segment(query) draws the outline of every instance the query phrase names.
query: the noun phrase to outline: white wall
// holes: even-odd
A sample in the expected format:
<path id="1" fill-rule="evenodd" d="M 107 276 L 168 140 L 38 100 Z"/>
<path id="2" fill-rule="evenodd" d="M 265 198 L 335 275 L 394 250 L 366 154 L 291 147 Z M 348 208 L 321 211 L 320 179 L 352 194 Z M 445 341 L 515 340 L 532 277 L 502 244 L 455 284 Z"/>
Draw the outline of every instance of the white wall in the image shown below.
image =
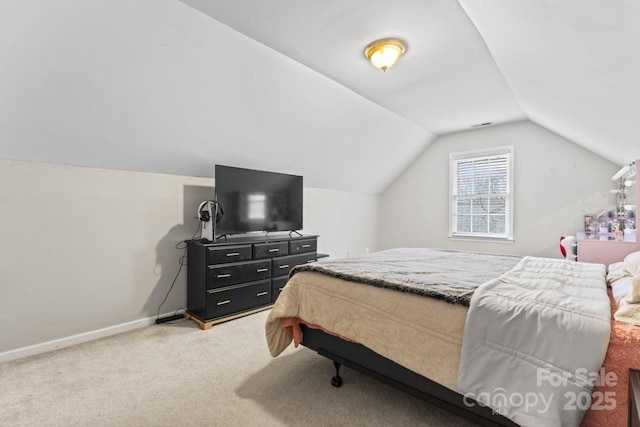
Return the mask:
<path id="1" fill-rule="evenodd" d="M 331 190 L 322 189 L 306 188 L 304 194 L 304 233 L 319 235 L 318 252 L 326 253 L 333 257 L 346 257 L 366 254 L 367 248 L 372 252 L 378 249 L 379 211 L 379 196 L 370 194 Z"/>
<path id="2" fill-rule="evenodd" d="M 381 226 L 380 243 L 381 248 L 418 246 L 496 253 L 559 257 L 558 244 L 560 235 L 572 235 L 582 227 L 583 215 L 600 211 L 610 203 L 610 190 L 616 186 L 610 178 L 618 170 L 618 166 L 531 122 L 522 122 L 446 135 L 435 140 L 412 165 L 382 193 L 380 221 Z M 513 145 L 515 149 L 514 243 L 483 243 L 448 239 L 449 191 L 449 153 L 500 146 Z"/>
<path id="3" fill-rule="evenodd" d="M 175 249 L 176 242 L 192 237 L 198 227 L 195 212 L 199 202 L 213 196 L 213 179 L 0 160 L 0 361 L 39 352 L 149 323 L 148 318 L 155 317 L 158 308 L 179 268 L 178 259 L 183 252 Z M 320 235 L 318 251 L 340 256 L 362 253 L 366 247 L 375 248 L 378 225 L 378 196 L 366 194 L 307 188 L 304 194 L 304 230 Z M 186 305 L 186 267 L 179 278 L 161 313 L 169 313 Z"/>
<path id="4" fill-rule="evenodd" d="M 197 204 L 213 194 L 214 179 L 0 160 L 0 361 L 31 354 L 149 323 L 179 268 L 178 259 L 183 252 L 175 249 L 176 242 L 192 237 L 199 224 L 194 217 Z M 436 141 L 381 195 L 308 188 L 304 192 L 304 232 L 320 235 L 319 251 L 338 257 L 353 256 L 384 248 L 406 246 L 438 247 L 489 252 L 557 256 L 558 236 L 573 233 L 582 225 L 582 214 L 598 211 L 610 202 L 611 177 L 619 167 L 530 122 L 525 122 L 442 136 Z M 511 144 L 515 145 L 515 243 L 507 244 L 449 241 L 448 236 L 448 156 L 450 152 Z M 186 283 L 184 268 L 161 314 L 186 306 Z"/>

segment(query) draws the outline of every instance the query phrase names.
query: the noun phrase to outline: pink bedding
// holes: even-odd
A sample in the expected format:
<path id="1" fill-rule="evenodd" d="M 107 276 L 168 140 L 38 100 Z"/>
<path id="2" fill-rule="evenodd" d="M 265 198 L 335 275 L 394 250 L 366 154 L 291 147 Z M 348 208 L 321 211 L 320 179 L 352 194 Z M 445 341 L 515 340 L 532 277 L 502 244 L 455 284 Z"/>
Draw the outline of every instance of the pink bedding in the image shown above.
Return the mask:
<path id="1" fill-rule="evenodd" d="M 592 407 L 587 412 L 581 425 L 583 427 L 599 427 L 603 426 L 620 427 L 628 427 L 628 390 L 629 368 L 640 369 L 640 326 L 631 325 L 613 320 L 613 314 L 618 309 L 617 304 L 609 288 L 612 312 L 612 326 L 609 346 L 606 355 L 603 366 L 605 375 L 609 375 L 609 385 L 605 384 L 604 378 L 599 377 L 598 382 L 592 393 Z M 611 379 L 611 373 L 615 374 L 615 381 Z M 615 407 L 607 409 L 612 406 L 615 402 Z"/>

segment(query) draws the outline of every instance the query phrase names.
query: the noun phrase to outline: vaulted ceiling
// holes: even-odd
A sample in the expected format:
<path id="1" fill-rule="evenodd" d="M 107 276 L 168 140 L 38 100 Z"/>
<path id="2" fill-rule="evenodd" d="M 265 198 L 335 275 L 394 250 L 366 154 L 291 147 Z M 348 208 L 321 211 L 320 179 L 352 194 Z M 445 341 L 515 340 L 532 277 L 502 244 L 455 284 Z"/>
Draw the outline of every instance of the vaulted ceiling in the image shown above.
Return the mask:
<path id="1" fill-rule="evenodd" d="M 640 3 L 634 1 L 468 0 L 431 0 L 367 1 L 251 0 L 225 1 L 201 0 L 58 0 L 5 0 L 0 5 L 0 158 L 210 177 L 215 163 L 302 174 L 308 186 L 379 193 L 438 135 L 463 130 L 488 121 L 496 124 L 529 119 L 621 165 L 640 156 L 635 127 L 640 121 L 640 54 Z M 404 40 L 408 47 L 405 56 L 386 74 L 374 69 L 361 54 L 365 45 L 374 39 L 393 36 Z"/>

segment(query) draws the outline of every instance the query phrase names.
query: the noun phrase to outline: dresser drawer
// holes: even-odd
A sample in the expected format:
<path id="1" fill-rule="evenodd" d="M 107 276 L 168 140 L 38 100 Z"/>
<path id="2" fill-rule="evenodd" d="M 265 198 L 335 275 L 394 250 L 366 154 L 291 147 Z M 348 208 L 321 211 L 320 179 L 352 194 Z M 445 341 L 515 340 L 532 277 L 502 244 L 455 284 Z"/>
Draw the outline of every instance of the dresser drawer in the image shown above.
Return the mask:
<path id="1" fill-rule="evenodd" d="M 271 258 L 286 255 L 289 253 L 289 249 L 288 242 L 261 243 L 253 245 L 253 259 L 260 259 Z"/>
<path id="2" fill-rule="evenodd" d="M 207 308 L 206 312 L 207 319 L 212 319 L 270 304 L 271 302 L 271 280 L 267 279 L 244 284 L 231 286 L 220 289 L 211 289 L 207 291 Z"/>
<path id="3" fill-rule="evenodd" d="M 284 276 L 276 277 L 272 278 L 271 289 L 271 294 L 272 302 L 274 302 L 282 291 L 288 280 L 288 276 Z"/>
<path id="4" fill-rule="evenodd" d="M 235 245 L 233 246 L 211 247 L 207 247 L 207 264 L 213 264 L 230 263 L 252 260 L 252 245 Z"/>
<path id="5" fill-rule="evenodd" d="M 245 262 L 211 265 L 207 266 L 207 289 L 223 287 L 240 283 L 270 278 L 271 276 L 271 260 L 259 260 L 257 261 L 249 261 Z"/>
<path id="6" fill-rule="evenodd" d="M 312 238 L 314 239 L 297 240 L 289 242 L 289 254 L 293 255 L 294 254 L 312 252 L 316 252 L 317 248 L 317 238 Z"/>
<path id="7" fill-rule="evenodd" d="M 272 268 L 274 276 L 288 275 L 289 273 L 295 266 L 312 262 L 316 261 L 316 253 L 315 252 L 311 253 L 307 253 L 298 255 L 292 255 L 273 259 L 273 264 Z"/>

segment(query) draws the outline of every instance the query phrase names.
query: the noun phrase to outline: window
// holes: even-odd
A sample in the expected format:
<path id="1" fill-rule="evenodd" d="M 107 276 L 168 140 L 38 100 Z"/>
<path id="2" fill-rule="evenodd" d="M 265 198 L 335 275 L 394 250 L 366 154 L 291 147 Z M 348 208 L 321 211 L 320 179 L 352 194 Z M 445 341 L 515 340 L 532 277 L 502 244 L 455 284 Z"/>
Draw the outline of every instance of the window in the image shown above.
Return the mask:
<path id="1" fill-rule="evenodd" d="M 450 237 L 471 238 L 494 240 L 513 240 L 513 233 L 512 207 L 513 203 L 513 181 L 512 177 L 513 161 L 513 146 L 477 151 L 454 153 L 450 154 L 450 213 Z"/>

